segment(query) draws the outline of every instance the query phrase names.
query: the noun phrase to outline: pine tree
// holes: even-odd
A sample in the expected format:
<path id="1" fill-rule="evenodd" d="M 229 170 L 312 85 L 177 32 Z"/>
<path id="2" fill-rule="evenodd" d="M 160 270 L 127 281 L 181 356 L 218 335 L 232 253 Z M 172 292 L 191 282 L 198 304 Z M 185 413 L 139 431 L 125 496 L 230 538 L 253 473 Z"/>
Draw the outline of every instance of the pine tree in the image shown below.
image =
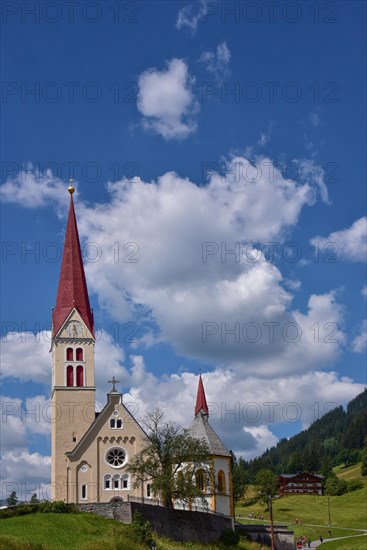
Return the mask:
<path id="1" fill-rule="evenodd" d="M 7 502 L 9 506 L 15 506 L 17 504 L 18 500 L 16 493 L 16 491 L 12 491 L 10 495 L 7 498 Z"/>

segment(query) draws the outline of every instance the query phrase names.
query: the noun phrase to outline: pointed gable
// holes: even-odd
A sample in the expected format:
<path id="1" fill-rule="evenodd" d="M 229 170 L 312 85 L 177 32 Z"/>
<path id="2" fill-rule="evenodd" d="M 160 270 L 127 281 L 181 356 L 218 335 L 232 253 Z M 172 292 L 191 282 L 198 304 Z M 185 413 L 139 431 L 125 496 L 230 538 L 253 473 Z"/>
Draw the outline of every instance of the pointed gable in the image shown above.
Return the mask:
<path id="1" fill-rule="evenodd" d="M 85 324 L 94 337 L 94 328 L 93 315 L 90 306 L 85 275 L 76 220 L 72 195 L 74 189 L 70 186 L 70 205 L 65 238 L 63 255 L 60 275 L 57 295 L 56 306 L 53 312 L 53 336 L 56 336 L 67 317 L 74 307 L 77 310 Z"/>
<path id="2" fill-rule="evenodd" d="M 197 393 L 197 397 L 195 409 L 195 415 L 197 415 L 201 410 L 204 414 L 208 415 L 209 413 L 203 384 L 201 375 L 200 373 L 199 380 Z"/>

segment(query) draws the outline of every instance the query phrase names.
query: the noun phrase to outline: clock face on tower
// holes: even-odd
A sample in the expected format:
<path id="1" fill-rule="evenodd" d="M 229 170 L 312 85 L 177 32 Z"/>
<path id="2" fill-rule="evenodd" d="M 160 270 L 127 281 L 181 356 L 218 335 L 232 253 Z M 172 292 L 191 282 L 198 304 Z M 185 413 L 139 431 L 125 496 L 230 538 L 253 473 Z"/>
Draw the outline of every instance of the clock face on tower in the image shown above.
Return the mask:
<path id="1" fill-rule="evenodd" d="M 69 322 L 66 328 L 67 333 L 70 338 L 77 338 L 82 336 L 83 334 L 83 328 L 82 324 L 78 321 L 72 321 L 70 322 Z"/>

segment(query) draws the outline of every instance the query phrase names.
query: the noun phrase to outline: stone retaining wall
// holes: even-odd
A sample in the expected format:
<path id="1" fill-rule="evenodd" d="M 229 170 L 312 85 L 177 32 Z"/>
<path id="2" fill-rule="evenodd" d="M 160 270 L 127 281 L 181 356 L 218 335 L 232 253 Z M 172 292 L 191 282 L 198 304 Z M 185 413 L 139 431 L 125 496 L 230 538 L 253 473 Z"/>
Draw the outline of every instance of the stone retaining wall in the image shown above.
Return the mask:
<path id="1" fill-rule="evenodd" d="M 159 535 L 165 536 L 181 542 L 194 542 L 211 543 L 217 541 L 220 537 L 224 529 L 231 528 L 231 519 L 225 516 L 223 516 L 200 512 L 193 512 L 181 510 L 172 510 L 159 506 L 146 504 L 135 502 L 118 502 L 114 503 L 105 503 L 79 504 L 75 506 L 82 512 L 94 513 L 105 517 L 126 523 L 132 523 L 132 517 L 135 510 L 139 511 L 145 520 L 150 522 L 154 531 Z"/>
<path id="2" fill-rule="evenodd" d="M 236 524 L 236 531 L 240 534 L 246 534 L 252 541 L 264 544 L 271 547 L 271 530 L 269 525 Z M 286 525 L 274 525 L 274 534 L 276 550 L 295 550 L 295 543 L 293 531 L 289 531 Z"/>

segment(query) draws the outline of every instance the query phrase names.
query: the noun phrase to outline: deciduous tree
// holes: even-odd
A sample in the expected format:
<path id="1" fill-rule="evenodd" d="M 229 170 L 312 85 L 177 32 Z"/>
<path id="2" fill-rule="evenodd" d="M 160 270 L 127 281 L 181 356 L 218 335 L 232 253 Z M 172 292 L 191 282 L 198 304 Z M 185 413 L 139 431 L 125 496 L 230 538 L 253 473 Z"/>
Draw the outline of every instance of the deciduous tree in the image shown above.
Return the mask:
<path id="1" fill-rule="evenodd" d="M 173 501 L 177 499 L 187 502 L 195 498 L 204 498 L 203 487 L 196 483 L 196 475 L 201 468 L 208 476 L 204 483 L 204 490 L 211 477 L 211 465 L 208 448 L 204 440 L 191 437 L 187 429 L 180 430 L 176 425 L 165 421 L 163 411 L 155 410 L 147 415 L 145 422 L 146 434 L 144 449 L 132 459 L 127 469 L 133 476 L 133 484 L 136 488 L 146 481 L 150 481 L 153 494 L 160 496 L 165 507 L 173 508 Z"/>

